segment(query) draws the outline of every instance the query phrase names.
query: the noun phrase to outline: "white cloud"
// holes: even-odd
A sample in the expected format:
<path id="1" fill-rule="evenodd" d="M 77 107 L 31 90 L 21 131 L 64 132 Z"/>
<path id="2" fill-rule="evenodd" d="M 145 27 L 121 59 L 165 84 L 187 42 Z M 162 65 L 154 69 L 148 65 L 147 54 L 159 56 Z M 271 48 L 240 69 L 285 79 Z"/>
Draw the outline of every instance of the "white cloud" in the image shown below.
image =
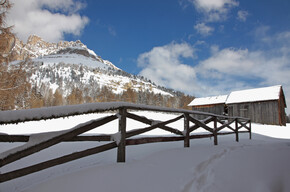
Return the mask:
<path id="1" fill-rule="evenodd" d="M 229 11 L 232 7 L 235 7 L 239 5 L 239 4 L 237 1 L 233 0 L 189 0 L 195 7 L 198 11 L 203 13 L 205 17 L 206 21 L 211 22 L 217 21 L 221 21 L 226 19 Z"/>
<path id="2" fill-rule="evenodd" d="M 21 40 L 26 41 L 29 35 L 34 34 L 38 35 L 48 41 L 55 42 L 63 39 L 65 34 L 80 35 L 85 26 L 88 24 L 89 20 L 86 16 L 80 16 L 77 12 L 86 5 L 82 3 L 71 0 L 61 0 L 63 1 L 55 0 L 11 0 L 14 5 L 10 12 L 8 16 L 8 24 L 14 25 L 14 30 L 17 35 Z"/>
<path id="3" fill-rule="evenodd" d="M 155 47 L 150 51 L 139 55 L 138 60 L 138 65 L 144 69 L 140 73 L 140 74 L 152 80 L 156 83 L 167 87 L 182 91 L 188 92 L 192 92 L 193 87 L 191 86 L 195 84 L 196 79 L 195 72 L 194 68 L 188 65 L 182 63 L 182 58 L 194 58 L 194 48 L 186 43 L 171 43 L 164 46 L 159 47 Z"/>
<path id="4" fill-rule="evenodd" d="M 139 55 L 138 61 L 138 65 L 144 69 L 139 74 L 149 78 L 158 84 L 194 95 L 198 97 L 222 94 L 227 94 L 233 90 L 244 89 L 282 84 L 283 86 L 288 108 L 288 113 L 290 113 L 290 80 L 289 76 L 290 72 L 290 31 L 286 31 L 269 36 L 265 33 L 261 38 L 268 38 L 272 45 L 270 49 L 260 49 L 252 50 L 248 49 L 226 48 L 221 49 L 216 45 L 210 46 L 210 57 L 201 61 L 196 65 L 182 62 L 182 58 L 196 58 L 195 52 L 195 48 L 186 43 L 177 44 L 173 43 L 159 47 L 155 47 L 150 51 Z M 268 30 L 266 27 L 260 30 L 263 31 Z"/>
<path id="5" fill-rule="evenodd" d="M 237 19 L 240 21 L 245 22 L 246 21 L 248 16 L 249 16 L 249 13 L 247 11 L 241 10 L 237 12 Z"/>
<path id="6" fill-rule="evenodd" d="M 255 65 L 255 57 L 258 57 L 259 54 L 257 53 L 254 54 L 249 52 L 247 49 L 240 49 L 236 50 L 231 48 L 225 48 L 227 49 L 219 50 L 220 51 L 215 50 L 213 55 L 209 58 L 201 62 L 202 70 L 203 71 L 217 72 L 218 73 L 231 74 L 237 76 L 242 76 L 249 72 Z"/>
<path id="7" fill-rule="evenodd" d="M 199 23 L 195 25 L 194 28 L 198 33 L 204 36 L 206 36 L 211 35 L 211 34 L 214 30 L 214 28 L 206 25 L 205 23 Z"/>
<path id="8" fill-rule="evenodd" d="M 290 106 L 290 80 L 289 76 L 290 72 L 290 46 L 286 44 L 282 45 L 283 49 L 267 50 L 258 50 L 250 51 L 247 49 L 239 49 L 227 48 L 220 50 L 215 49 L 209 58 L 200 62 L 199 65 L 194 68 L 199 79 L 200 79 L 200 83 L 199 87 L 205 87 L 208 92 L 200 96 L 202 96 L 227 93 L 232 90 L 234 90 L 255 87 L 268 86 L 280 84 L 283 85 L 287 103 L 287 106 Z M 288 32 L 284 32 L 273 36 L 273 39 L 280 37 L 284 39 L 284 43 L 288 39 L 289 42 Z M 290 111 L 288 108 L 288 114 Z"/>

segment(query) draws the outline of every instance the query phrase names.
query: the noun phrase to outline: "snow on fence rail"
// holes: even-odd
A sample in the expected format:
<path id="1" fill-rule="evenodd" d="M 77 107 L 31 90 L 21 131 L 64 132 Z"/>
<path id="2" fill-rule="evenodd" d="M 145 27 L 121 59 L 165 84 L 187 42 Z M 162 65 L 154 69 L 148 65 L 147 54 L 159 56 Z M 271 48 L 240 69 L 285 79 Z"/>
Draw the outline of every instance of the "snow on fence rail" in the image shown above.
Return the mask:
<path id="1" fill-rule="evenodd" d="M 30 135 L 0 135 L 0 142 L 26 142 L 26 144 L 7 151 L 0 154 L 0 168 L 15 161 L 62 142 L 71 141 L 113 141 L 106 144 L 60 157 L 16 170 L 0 174 L 0 183 L 33 173 L 45 169 L 84 157 L 106 151 L 117 147 L 117 162 L 125 162 L 127 145 L 134 145 L 157 142 L 164 142 L 184 140 L 184 147 L 190 147 L 190 139 L 214 137 L 214 145 L 218 145 L 218 135 L 235 134 L 237 143 L 239 140 L 239 133 L 248 132 L 251 140 L 251 123 L 250 119 L 239 117 L 232 117 L 194 111 L 178 109 L 155 107 L 156 106 L 139 105 L 121 102 L 113 103 L 98 103 L 59 107 L 53 107 L 38 109 L 34 109 L 14 111 L 0 111 L 0 124 L 19 123 L 19 122 L 57 118 L 92 113 L 98 113 L 110 111 L 117 111 L 117 114 L 108 116 L 78 125 L 68 130 Z M 79 135 L 117 119 L 119 122 L 119 130 L 116 134 L 106 135 L 81 136 Z M 149 111 L 173 113 L 182 115 L 166 121 L 157 121 L 131 113 L 132 110 L 136 111 Z M 177 135 L 173 136 L 130 138 L 155 129 L 156 127 Z M 149 125 L 148 127 L 126 131 L 126 117 L 143 123 Z M 182 131 L 167 125 L 181 119 L 184 119 L 184 130 Z M 210 133 L 207 134 L 189 134 L 201 127 Z M 209 118 L 202 120 L 198 120 L 192 117 L 191 114 L 200 114 L 205 115 Z M 230 129 L 233 132 L 220 132 L 226 128 Z M 243 127 L 248 131 L 238 131 Z M 210 127 L 208 124 L 213 122 L 213 127 Z M 194 124 L 191 127 L 190 122 Z"/>

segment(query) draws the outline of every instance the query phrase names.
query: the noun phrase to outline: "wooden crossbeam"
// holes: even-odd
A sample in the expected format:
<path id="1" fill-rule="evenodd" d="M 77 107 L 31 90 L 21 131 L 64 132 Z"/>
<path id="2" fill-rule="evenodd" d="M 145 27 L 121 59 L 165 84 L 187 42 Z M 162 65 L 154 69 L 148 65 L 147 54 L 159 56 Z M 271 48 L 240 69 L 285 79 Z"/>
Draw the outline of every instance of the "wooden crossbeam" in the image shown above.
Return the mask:
<path id="1" fill-rule="evenodd" d="M 151 125 L 154 123 L 154 120 L 151 120 L 145 117 L 142 117 L 135 114 L 129 113 L 127 113 L 127 117 L 140 122 Z M 159 128 L 169 132 L 173 133 L 177 135 L 181 135 L 182 137 L 183 133 L 177 129 L 175 129 L 165 125 L 160 125 L 160 127 Z"/>
<path id="2" fill-rule="evenodd" d="M 76 136 L 72 138 L 64 140 L 63 142 L 68 142 L 85 141 L 111 141 L 111 135 L 107 135 L 103 134 L 105 135 L 92 135 Z M 28 142 L 29 140 L 30 135 L 0 135 L 0 142 Z"/>
<path id="3" fill-rule="evenodd" d="M 0 142 L 27 142 L 29 141 L 29 137 L 31 136 L 28 135 L 0 135 Z"/>

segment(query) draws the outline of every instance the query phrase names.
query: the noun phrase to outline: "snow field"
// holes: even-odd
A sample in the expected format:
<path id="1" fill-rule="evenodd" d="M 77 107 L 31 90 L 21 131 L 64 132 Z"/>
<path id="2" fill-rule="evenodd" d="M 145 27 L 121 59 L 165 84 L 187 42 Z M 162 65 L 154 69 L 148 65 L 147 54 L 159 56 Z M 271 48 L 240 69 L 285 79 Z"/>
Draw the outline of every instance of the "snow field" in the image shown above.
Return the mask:
<path id="1" fill-rule="evenodd" d="M 126 163 L 116 163 L 117 153 L 115 149 L 74 161 L 7 182 L 0 184 L 0 191 L 9 191 L 16 192 L 24 191 L 28 192 L 39 191 L 84 191 L 88 192 L 93 191 L 164 191 L 168 192 L 207 191 L 290 191 L 290 169 L 288 165 L 290 158 L 290 124 L 286 127 L 252 124 L 252 132 L 260 134 L 253 134 L 253 139 L 249 140 L 248 134 L 240 134 L 240 142 L 235 142 L 235 135 L 218 136 L 219 146 L 213 146 L 213 139 L 208 138 L 191 140 L 190 148 L 183 148 L 183 141 L 178 142 L 158 143 L 130 146 L 126 147 Z M 44 121 L 21 123 L 17 125 L 10 125 L 0 126 L 0 133 L 15 134 L 27 134 L 65 130 L 90 120 L 99 118 L 105 114 L 90 114 Z M 106 142 L 68 142 L 59 144 L 8 165 L 0 168 L 2 173 L 63 155 L 104 144 Z M 89 132 L 88 134 L 105 133 L 111 134 L 118 132 L 118 120 L 115 121 Z M 176 117 L 170 114 L 147 112 L 136 113 L 151 119 L 164 121 Z M 145 127 L 142 123 L 127 119 L 127 130 Z M 0 152 L 24 144 L 22 143 L 1 143 Z M 183 130 L 183 119 L 169 126 Z M 157 129 L 144 135 L 171 134 Z"/>

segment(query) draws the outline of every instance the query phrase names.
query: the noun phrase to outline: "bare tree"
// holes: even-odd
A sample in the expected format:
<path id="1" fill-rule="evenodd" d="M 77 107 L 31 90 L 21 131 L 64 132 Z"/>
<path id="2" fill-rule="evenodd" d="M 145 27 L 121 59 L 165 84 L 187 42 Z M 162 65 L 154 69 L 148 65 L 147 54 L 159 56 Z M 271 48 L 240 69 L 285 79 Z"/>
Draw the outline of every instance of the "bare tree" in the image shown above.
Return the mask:
<path id="1" fill-rule="evenodd" d="M 13 48 L 15 44 L 15 35 L 11 31 L 13 26 L 7 26 L 6 22 L 6 15 L 9 10 L 12 6 L 9 0 L 1 0 L 0 3 L 0 110 L 6 110 L 15 109 L 15 106 L 21 107 L 25 107 L 25 97 L 29 96 L 30 86 L 26 71 L 28 61 L 19 62 L 18 64 L 12 65 L 8 62 L 11 55 Z"/>

